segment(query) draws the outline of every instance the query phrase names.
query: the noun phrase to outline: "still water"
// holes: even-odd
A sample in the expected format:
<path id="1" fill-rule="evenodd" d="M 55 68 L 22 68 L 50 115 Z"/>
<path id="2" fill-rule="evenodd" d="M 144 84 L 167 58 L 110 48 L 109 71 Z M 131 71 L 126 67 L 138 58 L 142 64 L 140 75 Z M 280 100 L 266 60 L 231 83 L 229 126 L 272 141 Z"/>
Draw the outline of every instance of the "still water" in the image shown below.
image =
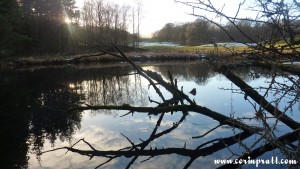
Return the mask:
<path id="1" fill-rule="evenodd" d="M 128 104 L 136 106 L 157 106 L 148 100 L 161 101 L 153 89 L 145 79 L 136 74 L 130 66 L 124 63 L 107 65 L 72 65 L 61 67 L 39 68 L 20 70 L 0 71 L 0 78 L 1 83 L 0 102 L 1 166 L 5 168 L 49 168 L 53 169 L 64 168 L 95 168 L 108 159 L 101 157 L 95 157 L 91 158 L 62 150 L 46 153 L 41 156 L 37 155 L 41 152 L 65 146 L 70 146 L 79 140 L 83 138 L 98 150 L 118 150 L 131 145 L 125 136 L 135 143 L 148 139 L 156 125 L 159 116 L 145 113 L 135 113 L 124 116 L 129 111 L 99 110 L 93 110 L 66 112 L 72 107 L 88 105 L 119 105 Z M 251 118 L 255 116 L 253 106 L 246 100 L 237 87 L 222 75 L 215 72 L 207 62 L 197 61 L 199 62 L 162 63 L 142 64 L 143 69 L 156 71 L 161 74 L 164 79 L 168 80 L 168 69 L 178 81 L 178 86 L 183 88 L 185 93 L 198 104 L 227 116 Z M 191 137 L 199 136 L 218 125 L 218 122 L 197 113 L 190 112 L 184 120 L 177 128 L 152 141 L 147 148 L 161 148 L 176 147 L 194 149 L 205 142 L 222 137 L 227 137 L 239 132 L 229 128 L 220 128 L 204 137 L 199 139 L 195 139 Z M 150 157 L 140 157 L 132 164 L 130 168 L 183 168 L 190 158 L 178 155 L 171 154 L 158 156 L 145 160 Z M 244 152 L 244 148 L 239 145 L 234 145 L 199 158 L 193 162 L 190 168 L 215 168 L 214 159 L 227 159 L 234 153 Z M 267 87 L 271 79 L 266 70 L 254 68 L 243 68 L 235 71 L 235 73 L 253 87 Z M 165 115 L 159 128 L 160 132 L 168 129 L 176 124 L 182 116 L 181 111 Z M 112 160 L 100 168 L 125 168 L 132 158 L 120 157 Z M 286 113 L 294 119 L 299 122 L 299 105 L 295 104 L 292 111 Z M 282 157 L 278 150 L 267 153 L 260 157 L 266 159 L 275 156 Z M 278 123 L 277 134 L 281 135 L 290 130 Z M 85 143 L 79 143 L 75 147 L 79 149 L 91 150 Z M 256 135 L 244 140 L 244 144 L 252 144 L 256 137 Z M 287 97 L 277 105 L 282 108 L 290 101 Z M 272 91 L 268 96 L 269 101 L 276 98 L 278 93 Z M 247 124 L 259 126 L 260 122 L 256 120 L 250 120 Z M 194 87 L 197 92 L 195 96 L 189 93 Z M 271 165 L 262 165 L 261 168 L 275 168 Z M 278 76 L 277 80 L 286 83 L 284 78 Z M 161 87 L 166 97 L 171 96 Z M 254 168 L 250 164 L 244 168 Z M 259 90 L 262 94 L 265 90 Z"/>

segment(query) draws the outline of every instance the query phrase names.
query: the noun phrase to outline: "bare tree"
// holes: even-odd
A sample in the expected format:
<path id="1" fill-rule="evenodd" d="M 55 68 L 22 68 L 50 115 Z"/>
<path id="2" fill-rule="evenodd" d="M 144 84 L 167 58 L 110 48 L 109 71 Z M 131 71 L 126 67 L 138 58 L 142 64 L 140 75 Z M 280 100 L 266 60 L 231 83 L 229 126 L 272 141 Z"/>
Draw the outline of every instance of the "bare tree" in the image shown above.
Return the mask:
<path id="1" fill-rule="evenodd" d="M 136 4 L 137 6 L 137 12 L 136 10 L 137 14 L 137 46 L 139 46 L 140 36 L 140 29 L 142 14 L 142 7 L 143 5 L 141 0 L 137 0 Z"/>
<path id="2" fill-rule="evenodd" d="M 128 41 L 128 34 L 126 30 L 128 29 L 128 22 L 129 14 L 130 6 L 126 5 L 122 5 L 121 10 L 122 16 L 121 18 L 122 22 L 121 26 L 122 34 L 123 44 L 121 45 L 126 46 L 128 45 L 127 39 Z"/>
<path id="3" fill-rule="evenodd" d="M 125 5 L 121 6 L 108 1 L 102 0 L 86 0 L 83 7 L 82 12 L 82 19 L 84 27 L 83 29 L 85 33 L 84 34 L 82 39 L 88 43 L 100 46 L 106 49 L 111 46 L 110 43 L 112 42 L 120 46 L 127 46 L 128 36 L 128 26 L 127 26 L 129 18 L 129 12 L 130 6 Z"/>
<path id="4" fill-rule="evenodd" d="M 142 5 L 143 5 L 141 0 L 136 0 L 135 3 L 136 3 L 132 8 L 132 35 L 133 47 L 138 46 L 139 46 L 140 32 L 140 27 L 142 15 Z"/>

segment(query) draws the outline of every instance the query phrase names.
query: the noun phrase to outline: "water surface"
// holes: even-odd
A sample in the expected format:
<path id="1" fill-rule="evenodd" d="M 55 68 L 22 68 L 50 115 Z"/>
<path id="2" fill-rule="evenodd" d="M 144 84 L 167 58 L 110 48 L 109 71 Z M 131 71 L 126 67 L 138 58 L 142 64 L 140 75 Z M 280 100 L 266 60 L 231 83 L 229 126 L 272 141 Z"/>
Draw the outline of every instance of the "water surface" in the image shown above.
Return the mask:
<path id="1" fill-rule="evenodd" d="M 148 139 L 157 122 L 159 115 L 152 115 L 145 113 L 135 113 L 120 117 L 129 111 L 99 110 L 90 110 L 69 112 L 65 111 L 77 106 L 94 105 L 119 105 L 128 104 L 136 106 L 157 106 L 149 99 L 162 102 L 147 81 L 136 73 L 129 65 L 124 63 L 113 65 L 83 65 L 6 71 L 0 71 L 1 89 L 0 95 L 1 103 L 0 109 L 1 123 L 1 160 L 4 168 L 94 168 L 107 159 L 99 157 L 91 158 L 80 155 L 62 150 L 48 153 L 38 156 L 40 152 L 64 146 L 70 146 L 79 140 L 83 138 L 98 150 L 118 150 L 131 145 L 123 135 L 136 143 Z M 181 62 L 141 65 L 144 69 L 157 71 L 164 79 L 168 80 L 167 70 L 171 72 L 174 78 L 178 79 L 178 86 L 192 99 L 198 104 L 227 116 L 252 118 L 256 115 L 253 107 L 237 87 L 228 80 L 221 74 L 216 73 L 206 62 L 199 61 L 190 63 Z M 189 149 L 194 149 L 205 142 L 222 137 L 227 137 L 240 132 L 231 128 L 222 127 L 200 139 L 192 139 L 192 137 L 201 135 L 219 124 L 216 121 L 197 113 L 189 112 L 189 114 L 177 128 L 153 141 L 147 148 L 185 147 Z M 158 156 L 144 162 L 139 163 L 149 157 L 141 157 L 130 167 L 135 168 L 183 168 L 190 158 L 172 154 L 170 155 Z M 242 68 L 234 72 L 253 87 L 268 87 L 271 78 L 266 70 L 254 68 Z M 229 148 L 214 152 L 207 156 L 198 158 L 189 168 L 213 168 L 218 167 L 213 163 L 213 159 L 226 159 L 230 157 L 232 152 L 240 153 L 245 150 L 239 145 L 234 145 Z M 174 112 L 165 115 L 158 131 L 163 131 L 175 125 L 182 116 L 182 112 Z M 113 160 L 101 168 L 123 168 L 132 160 L 121 156 Z M 296 103 L 293 110 L 286 113 L 294 119 L 299 121 L 299 105 Z M 280 123 L 276 134 L 281 135 L 290 130 Z M 270 102 L 280 95 L 275 91 L 267 96 Z M 88 146 L 83 143 L 78 143 L 75 148 L 89 150 Z M 277 105 L 282 108 L 290 101 L 287 97 Z M 261 126 L 258 120 L 244 121 L 251 125 Z M 280 151 L 276 151 L 264 154 L 261 158 L 268 158 Z M 251 145 L 257 136 L 253 136 L 243 142 Z M 277 81 L 287 83 L 285 78 L 277 77 Z M 167 99 L 171 95 L 160 87 Z M 195 96 L 189 93 L 194 87 L 197 92 Z M 264 90 L 258 90 L 263 94 Z M 264 168 L 273 166 L 261 166 Z"/>

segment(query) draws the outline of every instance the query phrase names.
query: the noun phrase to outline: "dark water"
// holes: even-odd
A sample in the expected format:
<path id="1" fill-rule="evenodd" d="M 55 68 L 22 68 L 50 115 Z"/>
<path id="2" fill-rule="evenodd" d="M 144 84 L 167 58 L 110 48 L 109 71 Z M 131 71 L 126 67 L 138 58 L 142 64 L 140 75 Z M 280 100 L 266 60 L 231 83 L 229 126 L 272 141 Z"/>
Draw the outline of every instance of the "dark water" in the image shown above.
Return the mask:
<path id="1" fill-rule="evenodd" d="M 153 106 L 157 104 L 149 102 L 149 96 L 152 100 L 161 101 L 152 88 L 148 88 L 148 82 L 140 76 L 135 74 L 133 69 L 125 64 L 114 65 L 70 66 L 51 68 L 43 68 L 27 70 L 0 71 L 0 118 L 1 168 L 94 168 L 106 160 L 105 158 L 95 157 L 90 160 L 89 157 L 83 156 L 63 150 L 52 152 L 37 156 L 40 152 L 64 146 L 69 146 L 83 138 L 96 148 L 100 150 L 118 150 L 131 145 L 122 134 L 137 143 L 148 138 L 155 126 L 159 116 L 137 113 L 123 117 L 128 111 L 114 111 L 110 110 L 65 112 L 70 108 L 86 104 L 93 105 L 117 105 L 128 104 L 138 106 Z M 205 62 L 195 62 L 193 63 L 176 63 L 143 65 L 144 69 L 154 70 L 158 72 L 166 79 L 168 69 L 178 81 L 178 85 L 183 87 L 183 91 L 199 104 L 224 115 L 238 117 L 254 117 L 254 108 L 238 90 L 234 92 L 229 89 L 239 89 L 222 75 L 217 73 Z M 177 147 L 184 147 L 192 149 L 206 142 L 217 138 L 230 136 L 237 132 L 229 128 L 221 128 L 200 139 L 192 139 L 193 136 L 198 136 L 218 125 L 218 122 L 199 114 L 190 112 L 183 122 L 173 131 L 154 140 L 149 146 L 158 148 Z M 172 154 L 154 157 L 145 162 L 139 163 L 149 157 L 141 157 L 130 167 L 135 168 L 182 168 L 189 161 L 187 157 Z M 211 155 L 199 158 L 189 168 L 215 168 L 214 159 L 228 159 L 231 155 L 231 151 L 240 153 L 245 150 L 239 145 L 234 145 L 227 149 L 211 153 Z M 260 87 L 267 86 L 271 78 L 265 70 L 253 68 L 242 68 L 235 72 L 253 87 Z M 172 114 L 166 114 L 159 128 L 160 132 L 174 125 L 182 116 L 182 112 L 176 112 Z M 121 157 L 113 160 L 101 168 L 124 168 L 131 159 Z M 298 103 L 287 114 L 297 121 L 300 119 Z M 290 130 L 278 123 L 277 135 L 281 135 Z M 275 154 L 280 157 L 279 150 L 264 154 L 261 158 L 269 158 Z M 268 94 L 268 100 L 273 100 L 280 96 L 275 92 Z M 277 105 L 282 108 L 290 101 L 287 97 Z M 79 143 L 76 148 L 88 150 L 87 144 Z M 245 144 L 252 144 L 256 137 L 254 136 L 244 141 Z M 248 124 L 260 126 L 260 122 L 252 119 Z M 195 87 L 198 93 L 194 96 L 188 93 Z M 287 84 L 286 79 L 278 76 L 277 80 Z M 274 168 L 271 166 L 261 165 L 262 168 Z M 170 95 L 161 88 L 166 96 Z M 245 166 L 251 168 L 255 166 Z"/>

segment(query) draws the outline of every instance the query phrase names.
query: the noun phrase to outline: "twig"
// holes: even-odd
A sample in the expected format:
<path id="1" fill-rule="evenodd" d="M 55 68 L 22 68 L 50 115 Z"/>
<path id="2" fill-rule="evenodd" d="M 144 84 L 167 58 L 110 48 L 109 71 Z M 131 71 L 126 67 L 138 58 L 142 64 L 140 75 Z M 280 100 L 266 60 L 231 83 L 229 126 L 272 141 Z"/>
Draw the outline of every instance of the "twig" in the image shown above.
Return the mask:
<path id="1" fill-rule="evenodd" d="M 128 137 L 121 133 L 122 136 L 124 137 L 129 141 L 127 142 L 131 142 L 130 143 L 135 150 L 138 151 L 139 150 L 136 146 Z"/>
<path id="2" fill-rule="evenodd" d="M 219 125 L 215 127 L 203 134 L 204 135 L 192 137 L 194 139 L 201 138 L 207 135 L 219 127 L 223 125 L 221 124 L 219 124 Z"/>

